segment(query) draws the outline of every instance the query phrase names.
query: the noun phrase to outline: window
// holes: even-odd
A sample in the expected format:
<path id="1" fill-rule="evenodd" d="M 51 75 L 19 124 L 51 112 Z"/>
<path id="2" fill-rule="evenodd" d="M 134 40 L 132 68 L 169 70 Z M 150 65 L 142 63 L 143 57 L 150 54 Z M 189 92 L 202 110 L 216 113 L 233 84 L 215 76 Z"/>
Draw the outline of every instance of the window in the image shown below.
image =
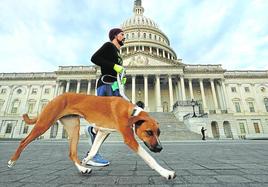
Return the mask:
<path id="1" fill-rule="evenodd" d="M 12 130 L 12 123 L 8 123 L 6 129 L 5 133 L 10 134 Z"/>
<path id="2" fill-rule="evenodd" d="M 23 134 L 27 134 L 28 132 L 29 126 L 25 125 L 23 130 Z"/>
<path id="3" fill-rule="evenodd" d="M 267 113 L 268 111 L 268 98 L 264 98 L 264 103 L 266 110 Z"/>
<path id="4" fill-rule="evenodd" d="M 265 92 L 265 87 L 262 87 L 260 88 L 261 92 Z"/>
<path id="5" fill-rule="evenodd" d="M 144 32 L 143 37 L 146 38 L 146 33 L 145 34 Z"/>
<path id="6" fill-rule="evenodd" d="M 34 108 L 35 106 L 35 102 L 29 102 L 28 105 L 28 113 L 33 113 Z"/>
<path id="7" fill-rule="evenodd" d="M 231 91 L 233 92 L 236 92 L 236 87 L 231 87 Z"/>
<path id="8" fill-rule="evenodd" d="M 19 100 L 15 100 L 14 102 L 13 100 L 12 109 L 11 107 L 11 112 L 12 114 L 16 114 L 18 111 L 18 109 L 20 104 Z"/>
<path id="9" fill-rule="evenodd" d="M 49 94 L 50 93 L 50 89 L 49 88 L 45 88 L 44 92 L 45 94 Z"/>
<path id="10" fill-rule="evenodd" d="M 241 134 L 246 134 L 244 123 L 239 123 L 240 130 Z"/>
<path id="11" fill-rule="evenodd" d="M 251 112 L 255 112 L 254 106 L 253 102 L 248 102 L 249 108 L 250 113 Z"/>
<path id="12" fill-rule="evenodd" d="M 152 35 L 150 33 L 149 35 L 149 39 L 152 39 Z"/>
<path id="13" fill-rule="evenodd" d="M 253 123 L 254 127 L 256 133 L 260 133 L 260 131 L 258 123 Z"/>
<path id="14" fill-rule="evenodd" d="M 135 35 L 133 34 L 135 33 L 132 33 L 132 37 L 133 39 Z"/>
<path id="15" fill-rule="evenodd" d="M 1 91 L 1 94 L 5 94 L 7 90 L 3 88 Z"/>
<path id="16" fill-rule="evenodd" d="M 126 34 L 126 39 L 129 39 L 129 34 Z"/>
<path id="17" fill-rule="evenodd" d="M 240 113 L 241 112 L 240 103 L 238 102 L 234 102 L 235 107 L 236 111 L 236 112 Z"/>
<path id="18" fill-rule="evenodd" d="M 31 94 L 37 94 L 37 88 L 33 88 Z"/>
<path id="19" fill-rule="evenodd" d="M 250 92 L 250 91 L 249 87 L 245 87 L 244 90 L 245 88 L 245 92 Z"/>

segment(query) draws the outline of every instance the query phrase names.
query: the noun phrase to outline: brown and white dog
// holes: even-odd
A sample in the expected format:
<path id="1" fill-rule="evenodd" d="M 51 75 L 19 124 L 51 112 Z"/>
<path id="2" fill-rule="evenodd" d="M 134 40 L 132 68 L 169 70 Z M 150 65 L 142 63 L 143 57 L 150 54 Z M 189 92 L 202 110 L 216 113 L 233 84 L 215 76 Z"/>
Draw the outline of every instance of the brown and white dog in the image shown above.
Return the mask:
<path id="1" fill-rule="evenodd" d="M 151 155 L 144 150 L 142 146 L 139 145 L 135 138 L 135 134 L 140 138 L 151 151 L 156 152 L 160 152 L 162 147 L 158 138 L 160 133 L 159 126 L 157 122 L 148 115 L 145 111 L 131 103 L 119 97 L 104 97 L 70 93 L 65 93 L 55 98 L 48 103 L 37 118 L 30 119 L 26 113 L 23 117 L 27 124 L 35 124 L 35 126 L 26 138 L 21 141 L 16 151 L 8 162 L 8 167 L 12 167 L 19 157 L 24 148 L 32 141 L 44 133 L 58 120 L 63 124 L 69 136 L 70 152 L 69 156 L 79 171 L 84 174 L 91 173 L 91 168 L 86 167 L 86 163 L 94 156 L 107 136 L 113 131 L 118 131 L 123 136 L 124 142 L 146 162 L 152 169 L 156 170 L 159 174 L 167 179 L 172 179 L 176 177 L 175 172 L 166 169 L 160 166 Z M 81 163 L 77 155 L 77 147 L 79 139 L 80 123 L 80 117 L 86 119 L 89 123 L 94 124 L 100 129 L 98 132 L 94 142 L 88 155 Z"/>

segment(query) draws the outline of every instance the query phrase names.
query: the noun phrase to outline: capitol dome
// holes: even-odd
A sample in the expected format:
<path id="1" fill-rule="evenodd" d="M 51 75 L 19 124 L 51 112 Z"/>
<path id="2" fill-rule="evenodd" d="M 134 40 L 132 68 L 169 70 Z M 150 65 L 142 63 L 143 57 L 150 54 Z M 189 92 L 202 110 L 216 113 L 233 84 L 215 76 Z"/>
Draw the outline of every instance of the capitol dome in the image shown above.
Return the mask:
<path id="1" fill-rule="evenodd" d="M 125 33 L 126 40 L 125 45 L 121 48 L 120 52 L 123 57 L 131 55 L 138 52 L 147 54 L 154 57 L 165 59 L 171 61 L 176 60 L 177 58 L 176 54 L 170 46 L 169 40 L 165 34 L 161 31 L 156 23 L 152 19 L 148 18 L 143 15 L 144 11 L 141 0 L 135 0 L 134 5 L 133 11 L 134 15 L 131 17 L 125 20 L 121 26 Z"/>

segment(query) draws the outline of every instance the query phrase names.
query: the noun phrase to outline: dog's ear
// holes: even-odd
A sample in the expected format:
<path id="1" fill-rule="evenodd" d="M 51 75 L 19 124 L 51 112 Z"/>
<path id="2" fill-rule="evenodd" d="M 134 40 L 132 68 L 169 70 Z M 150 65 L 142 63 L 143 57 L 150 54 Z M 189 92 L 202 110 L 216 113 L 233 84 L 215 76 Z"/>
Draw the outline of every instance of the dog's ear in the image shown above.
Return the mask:
<path id="1" fill-rule="evenodd" d="M 128 121 L 128 126 L 131 127 L 134 123 L 136 126 L 136 127 L 140 126 L 145 120 L 146 122 L 146 118 L 138 116 L 132 116 L 134 117 L 130 117 Z"/>

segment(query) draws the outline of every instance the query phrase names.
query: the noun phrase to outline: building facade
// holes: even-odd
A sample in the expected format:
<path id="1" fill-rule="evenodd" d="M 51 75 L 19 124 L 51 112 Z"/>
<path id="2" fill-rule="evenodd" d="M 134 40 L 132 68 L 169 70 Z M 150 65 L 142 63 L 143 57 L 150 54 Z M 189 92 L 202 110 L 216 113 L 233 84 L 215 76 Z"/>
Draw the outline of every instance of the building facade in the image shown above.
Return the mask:
<path id="1" fill-rule="evenodd" d="M 140 0 L 134 1 L 133 16 L 123 22 L 122 27 L 126 36 L 126 43 L 120 50 L 127 72 L 126 95 L 134 102 L 140 100 L 145 103 L 145 110 L 151 112 L 173 112 L 179 120 L 184 122 L 190 130 L 199 133 L 202 126 L 206 128 L 210 138 L 268 138 L 268 70 L 258 71 L 235 71 L 223 69 L 221 65 L 197 65 L 184 64 L 171 47 L 168 37 L 160 30 L 154 21 L 144 16 L 144 9 Z M 32 73 L 0 73 L 0 138 L 23 138 L 28 134 L 32 127 L 25 124 L 21 117 L 23 113 L 27 113 L 31 116 L 36 116 L 48 102 L 58 95 L 65 92 L 72 92 L 88 94 L 95 94 L 96 81 L 100 74 L 100 69 L 95 66 L 61 66 L 54 72 Z M 62 125 L 56 123 L 41 137 L 46 139 L 53 138 L 61 139 L 67 137 Z"/>

